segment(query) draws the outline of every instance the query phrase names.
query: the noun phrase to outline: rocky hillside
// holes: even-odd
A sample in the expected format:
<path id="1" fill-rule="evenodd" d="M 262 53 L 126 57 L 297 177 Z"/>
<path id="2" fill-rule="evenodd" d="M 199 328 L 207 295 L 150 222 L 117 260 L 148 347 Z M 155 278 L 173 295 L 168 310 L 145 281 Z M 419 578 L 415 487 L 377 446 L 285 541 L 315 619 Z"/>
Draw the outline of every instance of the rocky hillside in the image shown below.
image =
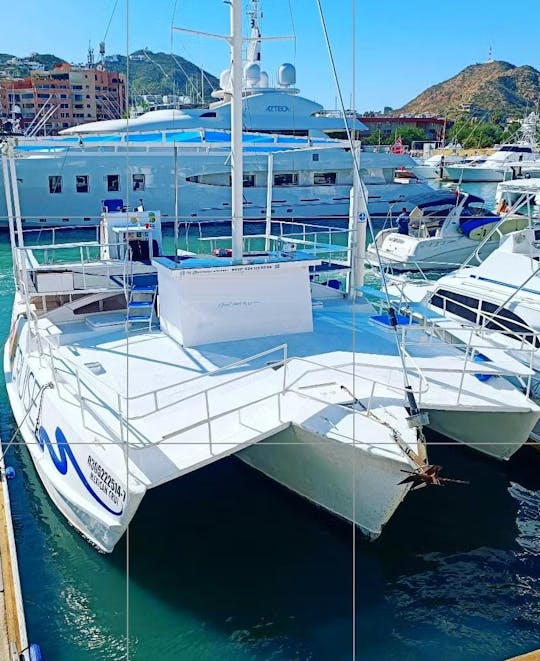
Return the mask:
<path id="1" fill-rule="evenodd" d="M 526 112 L 536 109 L 540 96 L 540 72 L 530 66 L 519 67 L 503 61 L 491 61 L 486 63 L 469 66 L 452 78 L 429 88 L 400 109 L 398 113 L 409 114 L 429 114 L 446 115 L 454 118 L 466 109 L 471 109 L 478 114 L 495 114 L 507 117 L 523 116 Z"/>

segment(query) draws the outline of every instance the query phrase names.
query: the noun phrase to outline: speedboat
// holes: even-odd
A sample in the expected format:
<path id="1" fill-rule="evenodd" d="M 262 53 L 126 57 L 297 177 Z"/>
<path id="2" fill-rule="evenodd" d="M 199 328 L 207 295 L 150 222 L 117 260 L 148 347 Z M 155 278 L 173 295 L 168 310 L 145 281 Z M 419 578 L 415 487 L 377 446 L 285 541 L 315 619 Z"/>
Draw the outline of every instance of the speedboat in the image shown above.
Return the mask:
<path id="1" fill-rule="evenodd" d="M 367 261 L 374 267 L 380 266 L 395 271 L 447 270 L 461 264 L 480 247 L 480 258 L 486 257 L 498 246 L 500 236 L 507 233 L 527 226 L 528 220 L 526 216 L 515 214 L 500 216 L 485 208 L 483 199 L 468 193 L 458 192 L 449 192 L 444 199 L 427 200 L 418 204 L 411 212 L 408 233 L 403 235 L 397 227 L 384 228 L 376 235 L 374 243 L 367 247 Z M 491 234 L 489 241 L 482 241 L 488 234 Z M 497 232 L 492 231 L 497 225 Z"/>
<path id="2" fill-rule="evenodd" d="M 515 205 L 523 195 L 527 195 L 529 202 L 537 207 L 540 205 L 540 178 L 530 178 L 507 180 L 501 182 L 497 184 L 496 193 L 495 197 L 498 205 Z"/>

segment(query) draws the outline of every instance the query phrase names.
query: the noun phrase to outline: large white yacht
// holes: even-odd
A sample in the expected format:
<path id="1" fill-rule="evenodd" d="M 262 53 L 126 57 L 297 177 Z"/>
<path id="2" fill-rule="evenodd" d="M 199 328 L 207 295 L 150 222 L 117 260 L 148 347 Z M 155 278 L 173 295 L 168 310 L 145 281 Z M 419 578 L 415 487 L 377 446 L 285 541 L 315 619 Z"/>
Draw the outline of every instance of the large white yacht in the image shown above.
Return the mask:
<path id="1" fill-rule="evenodd" d="M 28 144 L 21 142 L 17 145 L 15 164 L 24 226 L 64 225 L 73 226 L 98 223 L 103 199 L 120 196 L 130 207 L 139 206 L 141 198 L 146 208 L 160 208 L 164 223 L 171 222 L 177 217 L 184 222 L 216 222 L 230 217 L 230 134 L 224 131 L 196 130 L 85 137 L 81 143 L 73 137 Z M 350 149 L 342 143 L 323 138 L 303 138 L 251 133 L 244 136 L 244 213 L 247 221 L 263 220 L 268 213 L 277 219 L 312 218 L 347 218 L 349 194 L 352 183 L 352 163 Z M 360 159 L 362 176 L 368 186 L 370 214 L 382 217 L 401 206 L 414 207 L 413 201 L 425 194 L 437 194 L 425 183 L 403 186 L 394 182 L 395 168 L 410 157 L 362 151 Z M 0 225 L 7 228 L 7 210 L 3 197 L 0 201 Z"/>
<path id="2" fill-rule="evenodd" d="M 325 110 L 319 103 L 301 96 L 296 86 L 296 70 L 293 64 L 284 63 L 278 68 L 275 85 L 270 84 L 270 75 L 262 69 L 261 48 L 262 37 L 260 27 L 261 12 L 259 0 L 249 0 L 248 14 L 250 25 L 250 32 L 242 81 L 242 122 L 244 131 L 250 132 L 317 137 L 346 137 L 345 120 L 356 138 L 369 130 L 352 112 L 345 116 L 338 110 Z M 220 89 L 213 91 L 212 96 L 217 100 L 207 107 L 157 110 L 147 112 L 135 118 L 110 120 L 88 123 L 65 129 L 59 133 L 67 135 L 112 134 L 131 132 L 168 131 L 182 129 L 216 129 L 229 130 L 231 125 L 231 110 L 232 88 L 231 65 L 220 74 Z"/>
<path id="3" fill-rule="evenodd" d="M 96 122 L 67 129 L 64 135 L 46 139 L 21 139 L 16 150 L 16 165 L 23 222 L 24 226 L 97 224 L 103 199 L 122 197 L 128 206 L 139 206 L 141 197 L 146 208 L 160 208 L 164 224 L 179 216 L 186 222 L 220 221 L 230 215 L 230 165 L 231 77 L 229 69 L 221 74 L 221 89 L 213 93 L 218 100 L 208 108 L 153 111 L 136 118 Z M 320 104 L 300 96 L 295 86 L 295 67 L 286 63 L 279 68 L 277 85 L 270 86 L 267 74 L 261 70 L 261 42 L 258 1 L 251 0 L 251 34 L 242 81 L 242 122 L 244 132 L 244 213 L 246 220 L 261 220 L 269 214 L 277 218 L 347 218 L 349 193 L 352 182 L 352 160 L 348 145 L 331 139 L 345 135 L 346 122 L 356 139 L 367 128 L 352 114 L 324 110 Z M 394 182 L 396 169 L 413 167 L 413 159 L 409 155 L 363 150 L 360 158 L 363 181 L 368 185 L 370 214 L 383 217 L 400 207 L 414 208 L 414 199 L 434 190 L 422 180 L 406 187 Z M 7 210 L 0 200 L 0 226 L 7 227 Z"/>

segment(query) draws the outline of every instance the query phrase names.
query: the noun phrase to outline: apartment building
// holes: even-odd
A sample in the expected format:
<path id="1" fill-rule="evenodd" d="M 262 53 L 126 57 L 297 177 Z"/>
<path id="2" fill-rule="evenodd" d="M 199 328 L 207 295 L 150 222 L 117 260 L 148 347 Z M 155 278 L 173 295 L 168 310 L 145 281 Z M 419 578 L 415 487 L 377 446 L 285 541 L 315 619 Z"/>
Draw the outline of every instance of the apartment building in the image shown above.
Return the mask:
<path id="1" fill-rule="evenodd" d="M 23 128 L 34 127 L 41 123 L 40 134 L 54 134 L 63 129 L 87 122 L 121 117 L 126 111 L 126 93 L 124 76 L 116 72 L 105 71 L 99 68 L 83 68 L 64 63 L 54 67 L 51 71 L 32 71 L 29 77 L 18 79 L 0 78 L 0 105 L 6 112 L 18 114 Z"/>

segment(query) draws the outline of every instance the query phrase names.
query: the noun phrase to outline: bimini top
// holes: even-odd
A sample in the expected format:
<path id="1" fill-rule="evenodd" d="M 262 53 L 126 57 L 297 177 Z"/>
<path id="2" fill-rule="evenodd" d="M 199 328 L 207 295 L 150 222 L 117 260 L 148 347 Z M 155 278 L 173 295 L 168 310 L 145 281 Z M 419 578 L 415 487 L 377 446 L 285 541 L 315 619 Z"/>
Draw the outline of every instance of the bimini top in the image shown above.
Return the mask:
<path id="1" fill-rule="evenodd" d="M 66 135 L 20 140 L 16 147 L 17 151 L 55 151 L 78 147 L 82 148 L 86 147 L 134 145 L 146 144 L 171 146 L 176 145 L 211 146 L 217 148 L 230 149 L 231 136 L 230 131 L 222 130 L 200 130 L 153 131 L 144 133 L 124 133 L 104 135 L 90 135 L 80 136 Z M 266 151 L 281 151 L 292 149 L 315 147 L 319 148 L 340 146 L 338 141 L 327 138 L 312 138 L 262 133 L 243 133 L 243 142 L 245 150 Z"/>
<path id="2" fill-rule="evenodd" d="M 468 206 L 473 203 L 485 204 L 485 200 L 475 195 L 462 193 L 450 192 L 444 192 L 437 197 L 433 197 L 430 195 L 423 196 L 423 201 L 419 201 L 416 206 L 420 209 L 423 209 L 431 207 L 447 205 L 455 205 L 462 202 L 464 198 L 466 198 L 464 206 Z"/>

